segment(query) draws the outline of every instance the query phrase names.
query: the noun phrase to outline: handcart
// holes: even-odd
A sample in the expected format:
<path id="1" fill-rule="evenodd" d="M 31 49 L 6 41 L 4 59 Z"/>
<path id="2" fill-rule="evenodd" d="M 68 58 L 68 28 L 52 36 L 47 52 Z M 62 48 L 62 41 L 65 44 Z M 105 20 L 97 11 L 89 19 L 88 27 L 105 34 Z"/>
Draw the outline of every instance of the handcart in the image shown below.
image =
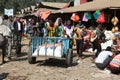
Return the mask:
<path id="1" fill-rule="evenodd" d="M 68 38 L 53 37 L 32 37 L 31 39 L 30 46 L 28 54 L 28 61 L 30 64 L 34 64 L 36 61 L 36 57 L 41 56 L 56 58 L 64 58 L 66 62 L 67 66 L 71 66 L 73 58 L 72 49 L 69 48 L 70 44 L 69 43 L 70 39 Z"/>

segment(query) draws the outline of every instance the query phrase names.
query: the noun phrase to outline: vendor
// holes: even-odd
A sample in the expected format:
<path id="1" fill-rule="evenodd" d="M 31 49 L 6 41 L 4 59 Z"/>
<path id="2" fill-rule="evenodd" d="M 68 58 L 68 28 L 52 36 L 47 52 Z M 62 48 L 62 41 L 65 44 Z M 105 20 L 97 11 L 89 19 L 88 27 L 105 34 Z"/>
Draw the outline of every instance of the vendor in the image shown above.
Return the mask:
<path id="1" fill-rule="evenodd" d="M 109 65 L 109 68 L 112 73 L 116 74 L 120 73 L 120 54 L 117 54 L 112 60 Z"/>
<path id="2" fill-rule="evenodd" d="M 99 69 L 104 70 L 109 64 L 112 59 L 113 54 L 111 50 L 111 47 L 108 46 L 105 51 L 101 51 L 99 55 L 98 56 L 95 61 L 96 65 Z"/>

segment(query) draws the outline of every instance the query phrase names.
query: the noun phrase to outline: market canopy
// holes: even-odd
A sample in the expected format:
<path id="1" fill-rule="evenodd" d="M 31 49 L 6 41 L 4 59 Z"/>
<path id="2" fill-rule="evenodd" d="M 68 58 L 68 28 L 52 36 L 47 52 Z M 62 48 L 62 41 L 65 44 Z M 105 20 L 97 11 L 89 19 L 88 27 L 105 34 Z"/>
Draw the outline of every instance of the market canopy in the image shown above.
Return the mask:
<path id="1" fill-rule="evenodd" d="M 43 6 L 48 6 L 61 9 L 62 8 L 66 5 L 66 3 L 62 3 L 50 2 L 41 2 L 41 4 L 45 5 Z"/>
<path id="2" fill-rule="evenodd" d="M 55 12 L 55 10 L 53 9 L 44 8 L 40 8 L 34 13 L 32 14 L 35 15 L 37 17 L 41 16 L 41 18 L 45 20 L 51 13 Z"/>
<path id="3" fill-rule="evenodd" d="M 50 2 L 40 2 L 38 8 L 39 9 L 35 12 L 34 13 L 35 16 L 39 16 L 41 12 L 51 11 L 49 12 L 53 13 L 56 13 L 57 11 L 58 10 L 62 8 L 66 5 L 66 3 L 62 3 Z"/>
<path id="4" fill-rule="evenodd" d="M 110 9 L 116 9 L 120 8 L 120 0 L 96 0 L 82 4 L 78 5 L 80 6 L 71 7 L 64 9 L 62 9 L 55 12 L 58 13 L 62 13 L 60 12 L 65 13 L 69 13 L 83 11 L 92 11 L 105 9 L 109 8 Z"/>

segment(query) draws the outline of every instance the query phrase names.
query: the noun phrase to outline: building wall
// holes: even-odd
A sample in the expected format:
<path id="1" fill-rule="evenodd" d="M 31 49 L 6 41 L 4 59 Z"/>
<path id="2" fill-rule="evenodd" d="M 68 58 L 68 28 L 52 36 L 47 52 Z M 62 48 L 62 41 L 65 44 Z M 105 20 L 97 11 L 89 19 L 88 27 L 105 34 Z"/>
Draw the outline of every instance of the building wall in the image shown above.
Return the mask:
<path id="1" fill-rule="evenodd" d="M 80 0 L 80 4 L 86 3 L 88 1 L 86 0 Z"/>
<path id="2" fill-rule="evenodd" d="M 74 6 L 79 6 L 80 4 L 80 0 L 74 0 Z"/>
<path id="3" fill-rule="evenodd" d="M 74 0 L 74 6 L 79 6 L 81 4 L 92 1 L 94 0 Z"/>

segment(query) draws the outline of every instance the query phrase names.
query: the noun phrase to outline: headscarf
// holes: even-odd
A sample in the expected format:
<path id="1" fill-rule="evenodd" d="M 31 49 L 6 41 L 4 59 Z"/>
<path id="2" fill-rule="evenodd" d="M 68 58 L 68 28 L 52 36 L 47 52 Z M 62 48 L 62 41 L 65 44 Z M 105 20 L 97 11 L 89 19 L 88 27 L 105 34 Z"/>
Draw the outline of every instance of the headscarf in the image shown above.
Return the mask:
<path id="1" fill-rule="evenodd" d="M 59 17 L 58 17 L 55 22 L 55 25 L 58 26 L 59 24 L 59 20 L 63 20 Z"/>

